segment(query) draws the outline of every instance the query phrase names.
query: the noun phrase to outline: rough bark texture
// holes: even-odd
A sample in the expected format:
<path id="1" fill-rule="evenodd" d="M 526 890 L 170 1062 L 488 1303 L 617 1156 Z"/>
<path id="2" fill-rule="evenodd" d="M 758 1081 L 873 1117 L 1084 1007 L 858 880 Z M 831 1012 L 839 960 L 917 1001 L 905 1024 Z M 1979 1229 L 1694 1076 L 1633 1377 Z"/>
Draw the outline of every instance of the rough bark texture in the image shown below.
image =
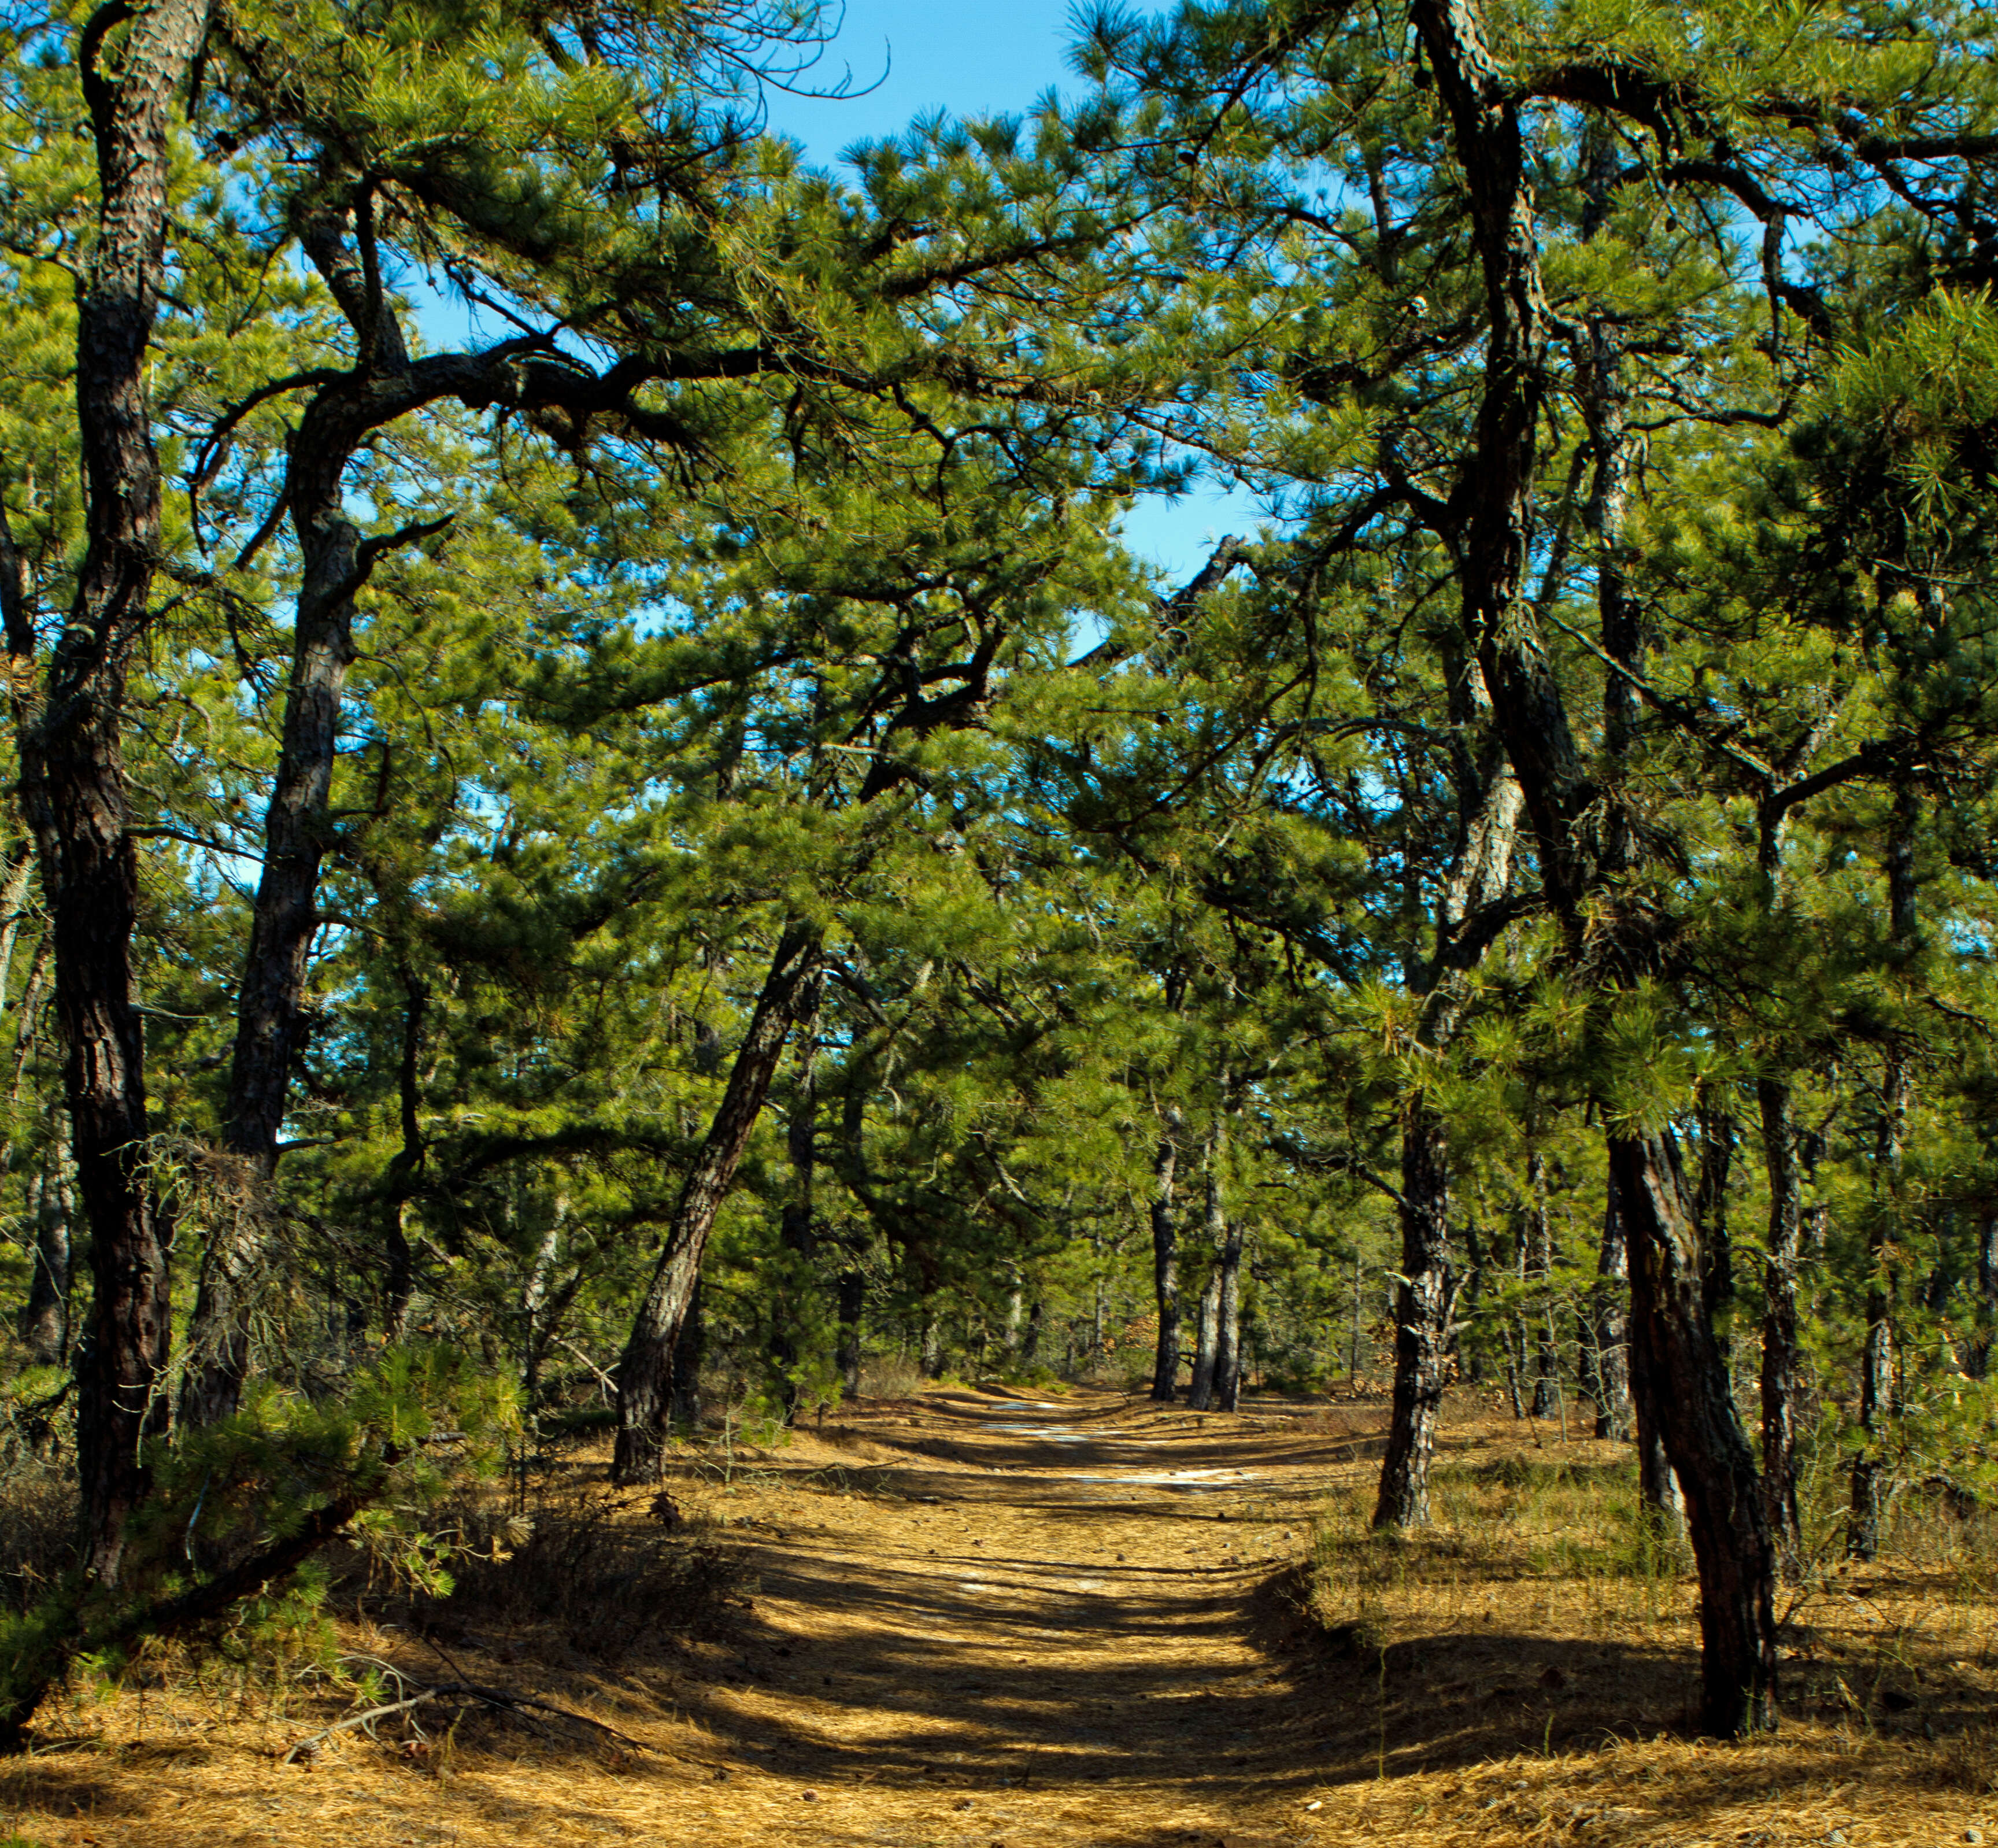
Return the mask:
<path id="1" fill-rule="evenodd" d="M 1609 991 L 1647 974 L 1656 921 L 1603 863 L 1598 788 L 1585 768 L 1559 679 L 1542 643 L 1524 580 L 1534 549 L 1540 438 L 1549 404 L 1550 323 L 1541 282 L 1536 210 L 1518 90 L 1492 53 L 1478 0 L 1410 0 L 1409 16 L 1447 119 L 1469 206 L 1469 231 L 1482 266 L 1488 335 L 1474 446 L 1449 517 L 1458 566 L 1462 630 L 1476 657 L 1534 835 L 1542 887 L 1572 963 Z M 1610 1149 L 1629 1237 L 1633 1290 L 1632 1373 L 1646 1372 L 1661 1437 L 1685 1491 L 1702 1593 L 1703 1724 L 1728 1736 L 1769 1722 L 1774 1688 L 1773 1559 L 1752 1459 L 1740 1428 L 1704 1298 L 1699 1233 L 1672 1148 L 1661 1136 L 1615 1138 Z"/>
<path id="2" fill-rule="evenodd" d="M 673 1428 L 691 1432 L 699 1429 L 702 1416 L 700 1376 L 705 1350 L 705 1327 L 703 1289 L 697 1279 L 674 1342 L 670 1365 L 669 1421 Z"/>
<path id="3" fill-rule="evenodd" d="M 40 699 L 20 711 L 21 797 L 33 832 L 55 950 L 55 1006 L 66 1050 L 64 1078 L 78 1196 L 90 1237 L 93 1287 L 87 1355 L 78 1372 L 77 1437 L 84 1565 L 102 1583 L 118 1580 L 126 1520 L 147 1492 L 142 1441 L 161 1426 L 171 1317 L 169 1244 L 147 1171 L 143 1039 L 131 962 L 139 881 L 121 740 L 129 663 L 148 622 L 150 586 L 161 546 L 161 483 L 147 383 L 147 358 L 164 268 L 171 108 L 208 26 L 209 0 L 165 0 L 136 13 L 114 2 L 91 15 L 79 40 L 78 62 L 95 146 L 100 190 L 97 235 L 79 292 L 76 394 L 86 496 L 85 541 L 71 618 L 49 663 Z M 17 687 L 33 684 L 35 638 L 17 602 L 9 599 L 7 642 Z M 115 50 L 106 42 L 119 26 L 127 28 Z"/>
<path id="4" fill-rule="evenodd" d="M 617 1376 L 617 1431 L 613 1467 L 614 1479 L 627 1485 L 657 1479 L 668 1432 L 672 1350 L 716 1213 L 729 1189 L 793 1025 L 808 1002 L 821 942 L 817 928 L 796 920 L 786 926 L 721 1101 L 669 1221 L 654 1275 L 620 1362 Z"/>
<path id="5" fill-rule="evenodd" d="M 1644 1379 L 1668 1457 L 1685 1495 L 1687 1524 L 1701 1567 L 1702 1730 L 1728 1738 L 1772 1725 L 1777 1669 L 1773 1553 L 1760 1479 L 1734 1406 L 1725 1361 L 1703 1311 L 1704 1281 L 1697 1226 L 1675 1146 L 1665 1134 L 1612 1138 L 1608 1150 L 1631 1241 L 1633 1372 Z"/>
<path id="6" fill-rule="evenodd" d="M 1153 1242 L 1155 1295 L 1158 1323 L 1151 1399 L 1169 1403 L 1174 1398 L 1179 1369 L 1181 1316 L 1174 1185 L 1180 1137 L 1184 1130 L 1184 1115 L 1176 1106 L 1167 1112 L 1154 1161 L 1153 1189 L 1149 1214 Z"/>
<path id="7" fill-rule="evenodd" d="M 1803 1179 L 1789 1085 L 1766 1077 L 1757 1086 L 1769 1200 L 1765 1272 L 1765 1302 L 1760 1374 L 1763 1474 L 1768 1521 L 1779 1570 L 1786 1581 L 1796 1582 L 1802 1572 L 1796 1401 L 1802 1356 L 1799 1338 L 1797 1281 L 1803 1224 Z"/>
<path id="8" fill-rule="evenodd" d="M 1400 1223 L 1402 1238 L 1400 1276 L 1396 1291 L 1395 1367 L 1391 1424 L 1373 1520 L 1375 1528 L 1426 1527 L 1431 1520 L 1427 1479 L 1445 1378 L 1454 1287 L 1450 1260 L 1448 1148 L 1442 1124 L 1419 1095 L 1409 1107 L 1402 1139 Z"/>

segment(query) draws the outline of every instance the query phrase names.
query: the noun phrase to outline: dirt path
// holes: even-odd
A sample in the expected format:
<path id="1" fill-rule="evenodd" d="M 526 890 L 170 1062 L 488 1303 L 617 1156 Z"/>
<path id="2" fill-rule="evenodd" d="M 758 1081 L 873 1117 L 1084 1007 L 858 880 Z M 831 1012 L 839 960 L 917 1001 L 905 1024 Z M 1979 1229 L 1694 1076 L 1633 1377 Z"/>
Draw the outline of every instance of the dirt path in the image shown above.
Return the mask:
<path id="1" fill-rule="evenodd" d="M 751 1680 L 710 1695 L 700 1718 L 759 1767 L 753 1782 L 706 1807 L 708 1828 L 752 1836 L 787 1801 L 804 1838 L 1008 1845 L 1274 1840 L 1297 1836 L 1312 1777 L 1311 1719 L 1295 1697 L 1286 1658 L 1262 1646 L 1281 1616 L 1267 1581 L 1301 1549 L 1309 1504 L 1359 1445 L 1295 1434 L 1288 1420 L 1203 1418 L 1101 1395 L 1043 1402 L 967 1393 L 933 1396 L 916 1414 L 856 1421 L 855 1458 L 867 1499 L 752 1492 L 791 1506 L 752 1512 L 780 1530 L 758 1549 L 759 1632 L 744 1656 Z"/>
<path id="2" fill-rule="evenodd" d="M 292 1698 L 175 1687 L 76 1711 L 44 1757 L 10 1767 L 0 1782 L 0 1822 L 40 1848 L 146 1843 L 148 1848 L 496 1848 L 502 1843 L 884 1844 L 889 1848 L 1257 1848 L 1329 1840 L 1312 1796 L 1326 1754 L 1305 1687 L 1312 1656 L 1285 1652 L 1281 1576 L 1306 1544 L 1311 1510 L 1334 1476 L 1362 1469 L 1373 1414 L 1359 1414 L 1354 1435 L 1300 1428 L 1294 1416 L 1210 1417 L 1080 1390 L 1055 1401 L 965 1391 L 842 1409 L 828 1428 L 672 1486 L 696 1542 L 748 1576 L 751 1606 L 694 1637 L 669 1634 L 604 1654 L 581 1636 L 442 1627 L 424 1638 L 363 1625 L 346 1645 L 433 1680 L 451 1673 L 587 1710 L 645 1744 L 634 1753 L 491 1719 L 417 1739 L 399 1718 L 330 1740 L 306 1763 L 282 1763 L 287 1748 L 344 1711 L 343 1699 Z M 645 1524 L 650 1492 L 623 1497 L 616 1521 Z"/>

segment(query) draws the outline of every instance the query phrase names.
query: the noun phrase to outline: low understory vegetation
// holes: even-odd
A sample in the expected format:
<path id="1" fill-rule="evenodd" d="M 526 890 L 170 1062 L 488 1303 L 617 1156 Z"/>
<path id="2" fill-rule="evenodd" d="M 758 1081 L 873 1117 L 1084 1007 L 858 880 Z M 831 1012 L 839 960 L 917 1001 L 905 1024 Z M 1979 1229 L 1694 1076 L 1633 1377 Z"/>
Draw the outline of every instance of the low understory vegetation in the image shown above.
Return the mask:
<path id="1" fill-rule="evenodd" d="M 1698 1590 L 1689 1548 L 1640 1504 L 1634 1457 L 1626 1445 L 1588 1441 L 1524 1448 L 1512 1421 L 1490 1417 L 1455 1440 L 1432 1475 L 1433 1528 L 1376 1532 L 1368 1485 L 1358 1479 L 1328 1498 L 1298 1592 L 1345 1695 L 1346 1729 L 1334 1743 L 1349 1776 L 1416 1779 L 1525 1754 L 1585 1784 L 1611 1752 L 1626 1768 L 1695 1747 L 1700 1635 Z M 1818 1459 L 1804 1511 L 1808 1555 L 1799 1582 L 1778 1587 L 1781 1730 L 1734 1753 L 1741 1800 L 1775 1801 L 1799 1778 L 1841 1781 L 1875 1775 L 1974 1802 L 1998 1791 L 1998 1518 L 1933 1488 L 1910 1487 L 1893 1504 L 1886 1545 L 1872 1562 L 1845 1560 L 1837 1453 Z M 1709 1795 L 1707 1819 L 1717 1829 L 1723 1798 Z"/>

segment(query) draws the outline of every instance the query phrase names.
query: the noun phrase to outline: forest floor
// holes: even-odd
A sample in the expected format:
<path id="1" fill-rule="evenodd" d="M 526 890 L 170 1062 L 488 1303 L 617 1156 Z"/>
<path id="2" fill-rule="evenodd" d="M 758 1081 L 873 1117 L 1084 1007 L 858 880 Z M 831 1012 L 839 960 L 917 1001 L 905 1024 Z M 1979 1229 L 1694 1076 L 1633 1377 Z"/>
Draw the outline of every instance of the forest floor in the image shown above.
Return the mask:
<path id="1" fill-rule="evenodd" d="M 1416 1547 L 1384 1547 L 1363 1531 L 1381 1409 L 1263 1405 L 1225 1417 L 1073 1388 L 1055 1394 L 950 1390 L 846 1407 L 776 1451 L 731 1450 L 669 1486 L 682 1520 L 669 1531 L 651 1494 L 608 1491 L 600 1457 L 570 1465 L 567 1549 L 522 1543 L 535 1583 L 498 1597 L 501 1563 L 422 1621 L 343 1620 L 349 1665 L 379 1662 L 389 1700 L 405 1677 L 490 1686 L 587 1715 L 625 1737 L 589 1733 L 544 1709 L 440 1718 L 436 1704 L 328 1737 L 298 1763 L 283 1754 L 352 1711 L 352 1698 L 300 1670 L 139 1675 L 47 1715 L 35 1756 L 0 1770 L 0 1829 L 40 1848 L 544 1843 L 888 1845 L 888 1848 L 1229 1848 L 1353 1843 L 1889 1845 L 1998 1840 L 1990 1713 L 1998 1681 L 1998 1606 L 1962 1560 L 1830 1578 L 1790 1613 L 1785 1729 L 1772 1740 L 1723 1748 L 1684 1730 L 1697 1656 L 1692 1593 L 1682 1573 L 1617 1566 L 1589 1487 L 1615 1449 L 1490 1416 L 1459 1416 L 1440 1462 L 1444 1531 Z M 664 1584 L 707 1586 L 705 1615 L 691 1629 L 660 1603 Z M 648 1576 L 645 1559 L 672 1555 L 679 1576 Z"/>

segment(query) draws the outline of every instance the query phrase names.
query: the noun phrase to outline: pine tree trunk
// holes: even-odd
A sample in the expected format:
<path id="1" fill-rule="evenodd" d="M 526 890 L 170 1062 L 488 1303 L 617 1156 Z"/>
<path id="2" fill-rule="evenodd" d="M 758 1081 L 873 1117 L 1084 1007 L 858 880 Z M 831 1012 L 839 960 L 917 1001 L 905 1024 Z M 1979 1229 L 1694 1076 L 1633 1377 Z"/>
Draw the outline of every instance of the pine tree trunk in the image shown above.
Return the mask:
<path id="1" fill-rule="evenodd" d="M 1976 1338 L 1971 1348 L 1967 1369 L 1974 1379 L 1982 1380 L 1989 1378 L 1995 1335 L 1998 1337 L 1998 1214 L 1986 1212 L 1979 1220 Z"/>
<path id="2" fill-rule="evenodd" d="M 796 1415 L 800 1393 L 798 1372 L 802 1351 L 800 1327 L 807 1293 L 814 1290 L 814 1262 L 816 1243 L 814 1196 L 817 1147 L 816 1021 L 823 990 L 820 978 L 814 975 L 807 983 L 797 1029 L 800 1052 L 786 1139 L 790 1191 L 780 1216 L 777 1279 L 773 1294 L 769 1358 L 786 1420 Z"/>
<path id="3" fill-rule="evenodd" d="M 1551 1230 L 1547 1207 L 1544 1158 L 1537 1148 L 1528 1154 L 1527 1197 L 1523 1206 L 1521 1237 L 1525 1277 L 1537 1298 L 1533 1320 L 1538 1326 L 1532 1416 L 1550 1419 L 1556 1415 L 1560 1361 L 1554 1337 L 1550 1297 L 1552 1265 Z"/>
<path id="4" fill-rule="evenodd" d="M 34 1228 L 32 1276 L 21 1328 L 30 1365 L 48 1367 L 61 1365 L 68 1351 L 71 1263 L 68 1203 L 60 1149 L 52 1141 L 37 1171 L 30 1218 Z"/>
<path id="5" fill-rule="evenodd" d="M 329 202 L 301 226 L 301 245 L 356 331 L 361 354 L 355 369 L 314 394 L 289 449 L 285 494 L 302 562 L 278 760 L 264 818 L 264 850 L 237 1002 L 237 1030 L 223 1125 L 223 1147 L 243 1163 L 240 1185 L 253 1203 L 268 1191 L 275 1175 L 292 1067 L 303 1043 L 306 971 L 319 920 L 320 871 L 334 829 L 328 810 L 338 755 L 344 687 L 355 657 L 356 600 L 382 542 L 365 543 L 347 515 L 344 474 L 368 431 L 396 413 L 372 389 L 379 379 L 408 372 L 409 360 L 392 312 L 347 243 L 347 212 Z M 182 1383 L 181 1421 L 202 1424 L 237 1410 L 250 1364 L 249 1310 L 265 1246 L 265 1213 L 241 1211 L 210 1232 L 188 1336 L 190 1363 Z M 400 1201 L 389 1206 L 399 1234 Z"/>
<path id="6" fill-rule="evenodd" d="M 862 1353 L 862 1322 L 866 1294 L 866 1278 L 857 1252 L 850 1254 L 850 1261 L 839 1273 L 835 1283 L 837 1327 L 835 1360 L 843 1396 L 850 1400 L 860 1396 Z"/>
<path id="7" fill-rule="evenodd" d="M 730 1189 L 793 1026 L 808 1000 L 821 943 L 818 930 L 794 920 L 784 927 L 743 1044 L 737 1054 L 724 1093 L 671 1217 L 652 1282 L 620 1362 L 617 1376 L 618 1426 L 613 1465 L 613 1479 L 626 1486 L 656 1479 L 662 1462 L 669 1414 L 672 1355 L 678 1330 L 698 1277 L 701 1258 L 717 1213 Z"/>
<path id="8" fill-rule="evenodd" d="M 85 489 L 85 537 L 71 618 L 50 659 L 39 699 L 17 703 L 21 798 L 35 840 L 54 949 L 56 1010 L 66 1050 L 64 1087 L 93 1286 L 87 1341 L 78 1371 L 78 1462 L 82 1566 L 102 1586 L 118 1582 L 128 1521 L 150 1487 L 141 1446 L 164 1423 L 163 1381 L 171 1336 L 171 1238 L 149 1175 L 144 1043 L 132 953 L 140 888 L 121 734 L 129 666 L 150 618 L 150 585 L 162 549 L 161 487 L 147 386 L 149 352 L 164 269 L 173 106 L 207 29 L 209 0 L 159 0 L 147 9 L 103 5 L 85 23 L 76 56 L 96 150 L 99 227 L 78 292 L 76 399 Z M 34 685 L 36 636 L 17 597 L 5 603 L 8 646 L 16 688 Z"/>
<path id="9" fill-rule="evenodd" d="M 1873 1559 L 1882 1543 L 1886 1489 L 1883 1434 L 1893 1412 L 1894 1362 L 1893 1245 L 1902 1208 L 1903 1170 L 1907 1121 L 1912 1097 L 1912 1077 L 1905 1050 L 1896 1042 L 1885 1051 L 1875 1169 L 1875 1182 L 1868 1223 L 1868 1281 L 1858 1410 L 1861 1442 L 1852 1465 L 1846 1552 L 1854 1559 Z M 1917 930 L 1914 836 L 1919 811 L 1916 791 L 1906 784 L 1897 788 L 1886 858 L 1891 945 L 1899 957 L 1907 956 L 1915 947 Z"/>
<path id="10" fill-rule="evenodd" d="M 1607 1192 L 1597 1274 L 1591 1303 L 1597 1393 L 1595 1434 L 1599 1439 L 1626 1441 L 1633 1437 L 1634 1427 L 1629 1359 L 1627 1242 L 1613 1175 Z"/>
<path id="11" fill-rule="evenodd" d="M 1757 1081 L 1769 1199 L 1765 1279 L 1765 1304 L 1760 1374 L 1763 1473 L 1769 1524 L 1779 1571 L 1786 1582 L 1797 1582 L 1802 1570 L 1796 1399 L 1800 1368 L 1797 1282 L 1803 1216 L 1802 1175 L 1789 1085 L 1767 1077 Z"/>
<path id="12" fill-rule="evenodd" d="M 1221 1281 L 1218 1262 L 1212 1267 L 1199 1299 L 1196 1321 L 1196 1342 L 1186 1401 L 1190 1408 L 1203 1412 L 1213 1408 L 1215 1366 L 1219 1344 L 1221 1303 Z"/>
<path id="13" fill-rule="evenodd" d="M 1702 1647 L 1701 1729 L 1720 1738 L 1772 1726 L 1777 1673 L 1773 1554 L 1761 1481 L 1734 1407 L 1729 1372 L 1707 1317 L 1698 1226 L 1672 1142 L 1663 1133 L 1610 1140 L 1608 1151 L 1629 1237 L 1632 1290 L 1632 1367 L 1685 1496 L 1686 1521 L 1700 1576 Z"/>
<path id="14" fill-rule="evenodd" d="M 1229 1412 L 1238 1410 L 1243 1372 L 1240 1274 L 1244 1238 L 1239 1223 L 1231 1222 L 1227 1227 L 1217 1269 L 1219 1290 L 1214 1394 L 1216 1409 Z"/>
<path id="15" fill-rule="evenodd" d="M 1170 1403 L 1174 1397 L 1180 1363 L 1180 1310 L 1174 1185 L 1180 1139 L 1184 1130 L 1184 1113 L 1175 1106 L 1167 1112 L 1154 1161 L 1153 1196 L 1149 1212 L 1153 1252 L 1154 1291 L 1158 1317 L 1151 1399 Z"/>
<path id="16" fill-rule="evenodd" d="M 1404 1120 L 1399 1215 L 1402 1238 L 1400 1278 L 1396 1287 L 1395 1367 L 1392 1413 L 1373 1522 L 1375 1528 L 1415 1528 L 1430 1524 L 1428 1476 L 1443 1387 L 1454 1286 L 1450 1263 L 1447 1147 L 1442 1126 L 1423 1098 L 1417 1096 Z"/>
<path id="17" fill-rule="evenodd" d="M 920 1347 L 920 1369 L 924 1377 L 933 1380 L 942 1379 L 945 1370 L 945 1356 L 941 1330 L 928 1299 L 925 1299 Z"/>
<path id="18" fill-rule="evenodd" d="M 700 1431 L 703 1411 L 700 1389 L 700 1372 L 705 1353 L 706 1331 L 703 1310 L 704 1290 L 697 1278 L 672 1347 L 670 1370 L 669 1421 L 672 1427 L 691 1434 Z"/>

